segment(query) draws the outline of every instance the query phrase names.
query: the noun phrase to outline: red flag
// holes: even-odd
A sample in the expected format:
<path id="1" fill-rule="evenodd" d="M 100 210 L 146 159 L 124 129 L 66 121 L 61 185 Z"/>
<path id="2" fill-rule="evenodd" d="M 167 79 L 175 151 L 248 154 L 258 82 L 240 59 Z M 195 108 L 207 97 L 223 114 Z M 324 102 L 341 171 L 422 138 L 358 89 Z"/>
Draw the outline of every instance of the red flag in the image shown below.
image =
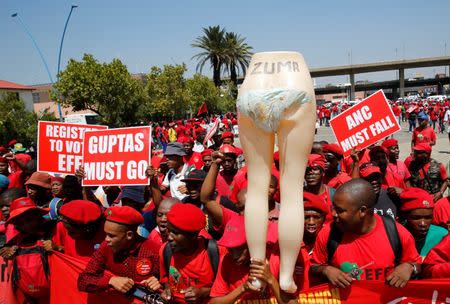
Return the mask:
<path id="1" fill-rule="evenodd" d="M 197 116 L 201 116 L 204 113 L 208 113 L 208 109 L 205 101 L 200 107 L 198 111 Z"/>
<path id="2" fill-rule="evenodd" d="M 80 273 L 85 269 L 87 262 L 56 252 L 54 252 L 49 256 L 51 280 L 51 297 L 50 304 L 89 304 L 112 303 L 124 304 L 133 303 L 133 299 L 129 299 L 114 291 L 110 291 L 99 294 L 90 294 L 78 291 L 77 280 Z"/>

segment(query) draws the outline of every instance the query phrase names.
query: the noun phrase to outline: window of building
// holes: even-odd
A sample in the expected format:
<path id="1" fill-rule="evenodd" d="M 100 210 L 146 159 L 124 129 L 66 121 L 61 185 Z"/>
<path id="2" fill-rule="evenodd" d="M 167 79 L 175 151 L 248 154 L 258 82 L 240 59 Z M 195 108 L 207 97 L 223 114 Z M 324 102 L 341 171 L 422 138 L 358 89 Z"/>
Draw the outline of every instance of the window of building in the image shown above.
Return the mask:
<path id="1" fill-rule="evenodd" d="M 40 94 L 38 93 L 32 93 L 33 103 L 39 103 L 40 101 Z"/>

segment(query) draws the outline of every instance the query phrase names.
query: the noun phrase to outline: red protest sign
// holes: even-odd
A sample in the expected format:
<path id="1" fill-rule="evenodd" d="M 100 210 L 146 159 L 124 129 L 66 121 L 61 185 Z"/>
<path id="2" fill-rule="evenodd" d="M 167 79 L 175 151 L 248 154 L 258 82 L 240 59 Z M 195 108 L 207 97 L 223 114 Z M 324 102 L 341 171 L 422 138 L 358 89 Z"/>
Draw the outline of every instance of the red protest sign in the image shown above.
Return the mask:
<path id="1" fill-rule="evenodd" d="M 365 148 L 378 141 L 400 130 L 401 129 L 382 90 L 379 90 L 356 105 L 341 113 L 330 121 L 331 127 L 339 144 L 344 152 L 344 156 L 349 156 L 353 148 L 361 149 Z"/>
<path id="2" fill-rule="evenodd" d="M 45 172 L 64 174 L 74 174 L 76 170 L 82 163 L 82 149 L 84 132 L 88 130 L 100 130 L 107 129 L 107 126 L 72 124 L 58 122 L 38 121 L 38 143 L 37 147 L 38 153 L 38 159 L 37 170 Z"/>
<path id="3" fill-rule="evenodd" d="M 147 185 L 149 181 L 146 176 L 146 172 L 151 156 L 151 127 L 148 126 L 144 127 L 138 127 L 120 128 L 107 130 L 89 131 L 85 133 L 83 153 L 83 164 L 86 176 L 83 180 L 83 186 L 106 185 Z"/>

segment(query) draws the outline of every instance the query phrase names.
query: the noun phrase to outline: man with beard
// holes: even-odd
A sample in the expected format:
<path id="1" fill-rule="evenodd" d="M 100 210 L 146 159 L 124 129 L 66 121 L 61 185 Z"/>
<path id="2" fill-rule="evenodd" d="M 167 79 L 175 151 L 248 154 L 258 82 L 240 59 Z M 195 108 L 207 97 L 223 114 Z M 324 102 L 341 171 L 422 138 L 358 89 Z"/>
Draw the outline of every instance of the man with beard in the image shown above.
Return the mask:
<path id="1" fill-rule="evenodd" d="M 400 209 L 402 214 L 402 217 L 405 221 L 405 227 L 410 231 L 414 238 L 417 250 L 420 256 L 424 259 L 430 250 L 442 240 L 448 233 L 446 229 L 432 224 L 434 203 L 433 202 L 433 196 L 424 190 L 419 188 L 408 188 L 407 190 L 403 191 L 401 195 L 402 205 Z"/>
<path id="2" fill-rule="evenodd" d="M 376 196 L 376 202 L 374 206 L 374 212 L 382 216 L 390 216 L 395 220 L 397 216 L 397 207 L 396 205 L 389 196 L 387 190 L 382 188 L 382 174 L 380 168 L 372 163 L 365 163 L 360 168 L 360 176 L 371 184 L 374 192 Z"/>
<path id="3" fill-rule="evenodd" d="M 353 179 L 337 189 L 333 202 L 333 212 L 334 223 L 326 226 L 321 230 L 317 238 L 312 257 L 313 273 L 323 275 L 332 285 L 344 288 L 352 284 L 353 280 L 370 280 L 383 281 L 392 286 L 398 288 L 404 287 L 413 275 L 417 274 L 420 267 L 420 258 L 416 250 L 413 237 L 404 227 L 390 219 L 383 219 L 373 212 L 376 201 L 376 196 L 370 183 L 362 179 Z M 389 238 L 393 235 L 397 235 L 398 247 L 391 245 Z M 335 246 L 328 245 L 330 240 Z"/>
<path id="4" fill-rule="evenodd" d="M 158 246 L 150 240 L 145 240 L 137 234 L 137 227 L 143 223 L 144 219 L 140 213 L 128 206 L 122 207 L 111 207 L 106 212 L 106 221 L 104 226 L 104 230 L 106 237 L 87 265 L 85 270 L 78 276 L 78 291 L 94 293 L 107 291 L 111 287 L 117 291 L 124 294 L 131 290 L 136 283 L 140 283 L 152 290 L 158 290 L 161 286 L 157 279 L 159 273 L 158 252 Z M 107 269 L 110 273 L 104 273 Z"/>
<path id="5" fill-rule="evenodd" d="M 339 165 L 343 159 L 343 155 L 344 153 L 342 149 L 336 144 L 325 144 L 322 148 L 323 153 L 325 157 L 326 161 L 325 167 L 324 182 L 329 187 L 337 189 L 343 184 L 348 181 L 352 179 L 348 174 L 339 170 Z"/>
<path id="6" fill-rule="evenodd" d="M 414 157 L 409 166 L 409 170 L 411 174 L 410 182 L 412 187 L 422 188 L 434 196 L 434 202 L 442 198 L 448 185 L 448 178 L 445 166 L 441 163 L 431 158 L 431 146 L 426 143 L 421 143 L 414 146 Z"/>
<path id="7" fill-rule="evenodd" d="M 395 139 L 388 139 L 382 142 L 382 146 L 388 150 L 388 156 L 389 162 L 387 167 L 387 171 L 394 173 L 402 177 L 407 187 L 409 187 L 409 179 L 411 176 L 409 171 L 407 167 L 404 162 L 399 160 L 399 150 L 398 141 Z"/>

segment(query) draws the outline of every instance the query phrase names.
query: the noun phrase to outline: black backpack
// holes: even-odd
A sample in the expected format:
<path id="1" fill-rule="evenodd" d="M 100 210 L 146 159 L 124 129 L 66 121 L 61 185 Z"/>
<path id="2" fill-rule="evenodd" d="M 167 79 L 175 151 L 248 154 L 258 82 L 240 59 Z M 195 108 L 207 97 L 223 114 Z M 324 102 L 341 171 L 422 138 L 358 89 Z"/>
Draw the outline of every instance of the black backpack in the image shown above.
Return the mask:
<path id="1" fill-rule="evenodd" d="M 391 216 L 381 216 L 384 226 L 387 235 L 393 251 L 395 256 L 395 265 L 399 265 L 401 259 L 402 251 L 402 247 L 399 236 L 395 221 Z M 327 250 L 328 254 L 327 261 L 328 265 L 330 265 L 335 252 L 341 241 L 343 236 L 341 231 L 337 228 L 334 222 L 331 224 L 331 228 L 327 245 Z"/>
<path id="2" fill-rule="evenodd" d="M 206 239 L 204 238 L 205 247 L 207 250 L 208 255 L 213 272 L 215 278 L 217 274 L 219 263 L 219 251 L 216 240 L 212 239 Z M 166 244 L 163 251 L 163 260 L 165 268 L 167 274 L 169 274 L 171 258 L 172 258 L 173 253 L 169 244 L 167 242 Z"/>

